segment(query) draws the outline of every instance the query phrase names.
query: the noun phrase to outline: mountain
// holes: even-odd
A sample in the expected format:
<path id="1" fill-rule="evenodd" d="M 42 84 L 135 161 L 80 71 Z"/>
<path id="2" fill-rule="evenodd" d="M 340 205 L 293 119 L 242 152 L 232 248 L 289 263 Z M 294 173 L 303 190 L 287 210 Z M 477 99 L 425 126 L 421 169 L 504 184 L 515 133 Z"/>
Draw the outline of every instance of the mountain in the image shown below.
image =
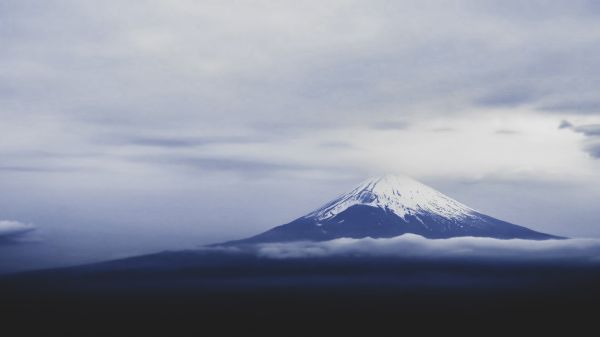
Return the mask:
<path id="1" fill-rule="evenodd" d="M 392 237 L 408 233 L 418 234 L 427 238 L 438 239 L 463 236 L 486 237 L 502 239 L 529 239 L 533 240 L 560 239 L 558 236 L 542 233 L 497 219 L 479 212 L 441 193 L 436 190 L 409 177 L 396 175 L 388 175 L 367 180 L 348 193 L 344 194 L 314 211 L 293 221 L 249 238 L 223 243 L 227 245 L 298 241 L 322 241 L 345 237 L 354 238 L 362 238 L 366 237 L 381 238 Z"/>

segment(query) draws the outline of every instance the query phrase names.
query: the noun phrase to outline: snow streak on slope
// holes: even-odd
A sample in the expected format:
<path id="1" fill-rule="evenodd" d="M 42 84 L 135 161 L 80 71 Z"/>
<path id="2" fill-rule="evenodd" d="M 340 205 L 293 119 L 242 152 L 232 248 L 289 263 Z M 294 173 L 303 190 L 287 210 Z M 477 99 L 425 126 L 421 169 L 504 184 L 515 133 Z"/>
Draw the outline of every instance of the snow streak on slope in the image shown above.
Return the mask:
<path id="1" fill-rule="evenodd" d="M 477 212 L 465 205 L 437 191 L 432 188 L 406 176 L 386 175 L 386 176 L 369 179 L 361 184 L 351 192 L 343 195 L 321 208 L 304 217 L 320 221 L 329 219 L 333 217 L 354 205 L 365 205 L 379 208 L 390 211 L 405 220 L 407 215 L 415 216 L 419 220 L 418 214 L 424 214 L 435 215 L 454 220 L 477 217 Z"/>

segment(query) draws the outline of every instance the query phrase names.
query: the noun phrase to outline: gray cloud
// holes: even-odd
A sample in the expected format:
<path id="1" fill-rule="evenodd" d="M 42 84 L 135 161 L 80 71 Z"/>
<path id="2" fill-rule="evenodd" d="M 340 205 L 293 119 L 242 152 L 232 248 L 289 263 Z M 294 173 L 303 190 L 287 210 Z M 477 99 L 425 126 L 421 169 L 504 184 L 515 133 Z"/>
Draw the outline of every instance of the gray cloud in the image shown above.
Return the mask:
<path id="1" fill-rule="evenodd" d="M 512 135 L 517 134 L 520 132 L 516 130 L 506 129 L 495 130 L 495 134 L 506 135 Z"/>
<path id="2" fill-rule="evenodd" d="M 17 172 L 51 172 L 55 171 L 54 169 L 41 167 L 39 165 L 33 166 L 29 166 L 9 165 L 4 165 L 0 166 L 0 171 Z"/>
<path id="3" fill-rule="evenodd" d="M 568 129 L 574 132 L 582 134 L 586 137 L 586 141 L 583 148 L 591 157 L 596 158 L 600 158 L 600 124 L 574 125 L 570 122 L 564 119 L 559 126 L 559 129 Z"/>
<path id="4" fill-rule="evenodd" d="M 26 236 L 28 234 L 36 229 L 33 225 L 27 224 L 22 223 L 17 221 L 4 220 L 0 220 L 0 244 L 5 244 L 22 242 L 27 240 Z"/>
<path id="5" fill-rule="evenodd" d="M 595 137 L 600 136 L 600 124 L 591 124 L 589 125 L 581 125 L 573 128 L 574 131 L 580 133 L 584 134 L 586 136 L 591 137 Z"/>
<path id="6" fill-rule="evenodd" d="M 585 114 L 600 114 L 600 101 L 565 101 L 541 106 L 540 110 L 552 112 L 569 112 Z"/>
<path id="7" fill-rule="evenodd" d="M 600 239 L 575 239 L 536 241 L 515 239 L 511 240 L 502 240 L 487 238 L 466 237 L 435 240 L 427 239 L 417 235 L 406 234 L 398 237 L 383 239 L 376 239 L 372 238 L 356 239 L 345 238 L 322 242 L 300 242 L 263 244 L 259 246 L 258 251 L 260 255 L 272 258 L 288 258 L 334 256 L 387 256 L 413 258 L 433 258 L 440 259 L 461 257 L 476 258 L 501 258 L 521 260 L 572 260 L 582 262 L 600 263 Z"/>
<path id="8" fill-rule="evenodd" d="M 100 152 L 76 152 L 72 153 L 66 152 L 63 153 L 59 152 L 42 151 L 38 150 L 32 151 L 13 151 L 0 152 L 4 162 L 0 166 L 0 171 L 9 172 L 34 173 L 39 174 L 69 173 L 98 170 L 98 167 L 86 167 L 85 161 L 101 158 L 105 155 Z"/>
<path id="9" fill-rule="evenodd" d="M 497 91 L 483 96 L 475 100 L 476 105 L 495 107 L 513 107 L 532 102 L 536 100 L 539 96 L 535 91 L 525 88 L 516 87 L 516 88 L 500 89 Z"/>
<path id="10" fill-rule="evenodd" d="M 350 149 L 355 147 L 352 143 L 340 141 L 326 141 L 328 142 L 323 142 L 319 143 L 320 148 L 321 147 L 327 148 L 344 149 Z"/>
<path id="11" fill-rule="evenodd" d="M 206 140 L 201 139 L 187 138 L 169 138 L 165 137 L 161 138 L 143 137 L 138 138 L 133 138 L 129 139 L 127 143 L 130 144 L 144 146 L 150 146 L 171 148 L 186 147 L 193 147 L 206 144 Z"/>
<path id="12" fill-rule="evenodd" d="M 402 130 L 407 129 L 410 125 L 408 122 L 404 121 L 387 121 L 383 122 L 380 122 L 372 124 L 372 127 L 379 130 Z"/>
<path id="13" fill-rule="evenodd" d="M 600 159 L 600 140 L 595 143 L 591 144 L 588 144 L 585 148 L 585 149 L 591 156 L 595 158 Z"/>
<path id="14" fill-rule="evenodd" d="M 379 116 L 389 118 L 399 113 L 410 115 L 421 107 L 446 107 L 455 113 L 469 106 L 470 102 L 486 105 L 512 106 L 526 102 L 544 103 L 536 92 L 568 92 L 574 95 L 597 92 L 595 77 L 597 49 L 593 48 L 595 22 L 579 18 L 587 15 L 588 5 L 576 2 L 534 7 L 537 15 L 527 15 L 529 22 L 521 20 L 522 10 L 506 10 L 523 5 L 474 5 L 466 0 L 450 11 L 430 6 L 405 3 L 376 2 L 368 7 L 359 3 L 332 1 L 326 6 L 293 6 L 262 3 L 258 6 L 237 5 L 245 15 L 233 18 L 228 4 L 205 7 L 181 1 L 169 7 L 168 2 L 154 1 L 143 5 L 146 17 L 134 16 L 141 7 L 132 1 L 120 1 L 116 7 L 108 3 L 100 9 L 74 2 L 52 3 L 37 9 L 15 2 L 6 7 L 5 15 L 15 19 L 5 41 L 19 48 L 4 51 L 6 69 L 6 83 L 14 83 L 5 103 L 20 103 L 35 91 L 36 99 L 27 100 L 26 110 L 49 110 L 68 115 L 67 120 L 85 120 L 96 127 L 105 123 L 136 128 L 151 127 L 170 128 L 209 121 L 216 126 L 253 123 L 259 126 L 287 120 L 289 125 L 316 124 L 320 126 L 370 120 L 364 111 L 376 111 Z M 557 17 L 563 17 L 562 32 L 548 19 Z M 30 34 L 39 26 L 54 28 L 42 34 Z M 421 17 L 420 23 L 410 25 L 402 18 Z M 269 9 L 285 20 L 272 21 Z M 574 85 L 557 79 L 582 79 Z M 482 29 L 465 28 L 464 20 Z M 572 55 L 591 55 L 575 62 Z M 78 13 L 66 19 L 61 13 Z M 36 19 L 19 21 L 20 16 Z M 532 21 L 541 28 L 532 29 Z M 211 51 L 202 47 L 211 44 Z"/>
<path id="15" fill-rule="evenodd" d="M 87 169 L 80 167 L 69 166 L 59 165 L 35 164 L 36 165 L 0 165 L 0 171 L 11 172 L 36 173 L 64 173 L 82 171 Z"/>
<path id="16" fill-rule="evenodd" d="M 431 131 L 441 133 L 448 132 L 452 132 L 456 131 L 456 129 L 449 127 L 443 127 L 439 128 L 436 128 Z"/>
<path id="17" fill-rule="evenodd" d="M 103 143 L 119 145 L 131 145 L 164 148 L 191 148 L 204 145 L 226 144 L 247 143 L 251 143 L 265 141 L 264 137 L 221 136 L 205 137 L 168 136 L 140 136 L 118 135 L 106 135 L 102 137 L 98 137 L 99 142 Z"/>
<path id="18" fill-rule="evenodd" d="M 231 171 L 244 174 L 267 174 L 279 171 L 286 171 L 305 170 L 310 168 L 303 165 L 296 165 L 285 163 L 237 158 L 215 157 L 185 156 L 166 155 L 162 156 L 137 157 L 130 159 L 136 162 L 148 162 L 165 166 L 177 166 L 200 171 Z"/>
<path id="19" fill-rule="evenodd" d="M 573 127 L 574 125 L 570 122 L 567 120 L 562 120 L 558 128 L 561 129 L 569 129 Z"/>

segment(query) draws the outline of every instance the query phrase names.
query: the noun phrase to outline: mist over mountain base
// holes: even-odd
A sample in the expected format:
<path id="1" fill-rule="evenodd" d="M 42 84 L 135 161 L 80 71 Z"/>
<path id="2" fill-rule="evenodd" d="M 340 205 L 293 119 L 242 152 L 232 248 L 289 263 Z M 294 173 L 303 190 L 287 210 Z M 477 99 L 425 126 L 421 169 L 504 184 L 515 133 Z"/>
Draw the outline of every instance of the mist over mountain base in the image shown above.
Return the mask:
<path id="1" fill-rule="evenodd" d="M 253 254 L 212 251 L 200 251 L 164 253 L 81 267 L 21 274 L 0 279 L 0 292 L 2 316 L 6 322 L 17 325 L 24 333 L 42 328 L 47 334 L 55 329 L 77 333 L 114 334 L 126 331 L 144 332 L 195 333 L 242 330 L 246 333 L 272 331 L 321 331 L 325 328 L 338 332 L 363 330 L 372 332 L 392 328 L 419 328 L 422 332 L 443 329 L 458 329 L 462 331 L 484 326 L 509 331 L 524 325 L 539 331 L 568 327 L 572 333 L 594 322 L 600 297 L 600 269 L 596 263 L 581 263 L 508 259 L 481 259 L 470 257 L 454 257 L 445 259 L 368 256 L 343 256 L 312 258 L 270 259 Z"/>

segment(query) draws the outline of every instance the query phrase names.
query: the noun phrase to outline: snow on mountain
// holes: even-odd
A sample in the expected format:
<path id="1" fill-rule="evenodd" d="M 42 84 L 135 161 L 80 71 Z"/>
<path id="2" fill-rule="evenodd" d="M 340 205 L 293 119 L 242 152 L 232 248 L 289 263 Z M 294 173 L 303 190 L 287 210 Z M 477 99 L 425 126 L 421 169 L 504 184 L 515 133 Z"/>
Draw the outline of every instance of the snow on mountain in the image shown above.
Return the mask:
<path id="1" fill-rule="evenodd" d="M 407 215 L 415 216 L 419 219 L 418 214 L 426 213 L 433 214 L 452 219 L 462 219 L 468 217 L 473 217 L 476 211 L 461 203 L 407 176 L 395 175 L 387 175 L 368 179 L 350 192 L 342 195 L 337 199 L 305 216 L 321 221 L 334 217 L 354 205 L 366 205 L 390 211 L 405 220 Z"/>

